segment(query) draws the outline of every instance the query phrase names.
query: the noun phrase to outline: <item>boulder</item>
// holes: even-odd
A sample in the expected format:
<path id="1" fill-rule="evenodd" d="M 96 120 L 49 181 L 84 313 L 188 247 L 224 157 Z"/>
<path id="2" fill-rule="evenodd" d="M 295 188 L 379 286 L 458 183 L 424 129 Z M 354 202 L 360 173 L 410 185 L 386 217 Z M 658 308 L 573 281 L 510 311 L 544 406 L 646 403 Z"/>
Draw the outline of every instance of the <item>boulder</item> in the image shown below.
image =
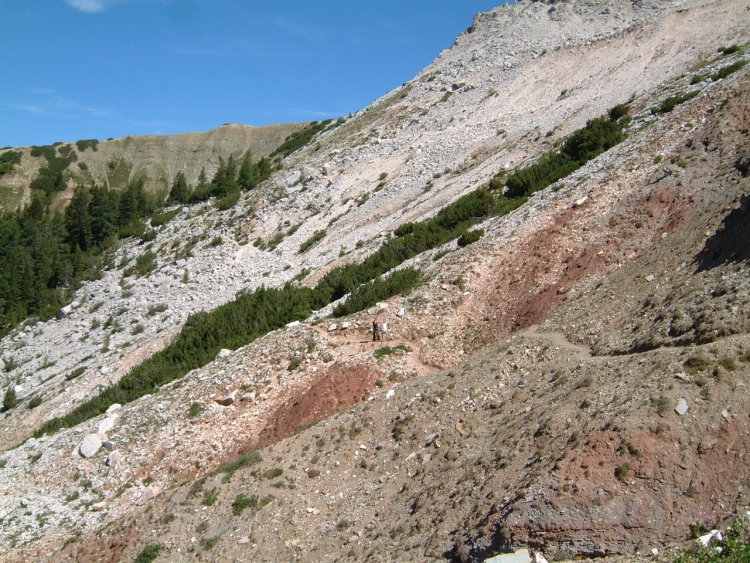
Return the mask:
<path id="1" fill-rule="evenodd" d="M 78 449 L 80 455 L 85 458 L 89 458 L 95 455 L 102 446 L 102 441 L 97 434 L 87 434 L 84 438 Z"/>
<path id="2" fill-rule="evenodd" d="M 217 404 L 224 406 L 229 406 L 235 403 L 236 391 L 234 391 L 227 396 L 220 398 L 214 399 Z"/>
<path id="3" fill-rule="evenodd" d="M 122 460 L 122 455 L 118 451 L 114 451 L 105 459 L 105 465 L 111 468 L 115 468 L 118 463 Z"/>
<path id="4" fill-rule="evenodd" d="M 106 433 L 113 429 L 117 418 L 117 414 L 113 414 L 103 419 L 99 425 L 98 430 L 99 433 Z"/>
<path id="5" fill-rule="evenodd" d="M 485 560 L 485 563 L 533 563 L 529 550 L 524 548 L 516 551 L 514 553 L 498 555 Z"/>
<path id="6" fill-rule="evenodd" d="M 156 486 L 147 486 L 143 491 L 138 501 L 139 504 L 143 504 L 151 500 L 157 496 L 162 492 L 160 488 Z"/>
<path id="7" fill-rule="evenodd" d="M 218 354 L 217 357 L 218 358 L 225 358 L 231 355 L 232 351 L 228 349 L 221 349 Z"/>
<path id="8" fill-rule="evenodd" d="M 677 405 L 674 410 L 678 414 L 682 416 L 686 414 L 687 413 L 689 409 L 689 405 L 685 399 L 681 398 L 678 402 Z"/>

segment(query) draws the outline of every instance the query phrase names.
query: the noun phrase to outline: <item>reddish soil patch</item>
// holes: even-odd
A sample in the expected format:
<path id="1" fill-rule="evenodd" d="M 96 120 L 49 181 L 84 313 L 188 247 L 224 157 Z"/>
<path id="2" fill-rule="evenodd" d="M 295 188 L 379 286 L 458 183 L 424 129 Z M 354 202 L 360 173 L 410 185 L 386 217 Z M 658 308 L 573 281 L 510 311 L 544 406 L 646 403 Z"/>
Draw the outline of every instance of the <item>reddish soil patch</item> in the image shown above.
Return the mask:
<path id="1" fill-rule="evenodd" d="M 293 434 L 296 429 L 316 422 L 366 399 L 370 389 L 382 374 L 364 365 L 350 366 L 336 363 L 324 372 L 307 390 L 293 397 L 273 414 L 251 449 L 262 448 L 277 442 Z"/>

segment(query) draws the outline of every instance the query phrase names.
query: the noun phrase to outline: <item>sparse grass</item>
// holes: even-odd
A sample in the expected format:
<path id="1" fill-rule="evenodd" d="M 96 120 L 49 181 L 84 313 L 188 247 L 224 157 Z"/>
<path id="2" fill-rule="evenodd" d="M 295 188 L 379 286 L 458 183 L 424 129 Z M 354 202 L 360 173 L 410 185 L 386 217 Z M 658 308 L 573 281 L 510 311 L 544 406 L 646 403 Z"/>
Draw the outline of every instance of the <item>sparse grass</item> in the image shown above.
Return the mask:
<path id="1" fill-rule="evenodd" d="M 190 418 L 194 418 L 201 414 L 205 409 L 203 405 L 197 402 L 193 402 L 190 406 L 187 415 Z"/>
<path id="2" fill-rule="evenodd" d="M 657 412 L 660 416 L 664 416 L 670 409 L 670 400 L 662 395 L 661 397 L 651 399 L 651 403 L 657 410 Z"/>
<path id="3" fill-rule="evenodd" d="M 169 307 L 165 304 L 161 303 L 149 307 L 147 313 L 148 316 L 153 316 L 159 313 L 166 311 Z"/>
<path id="4" fill-rule="evenodd" d="M 701 356 L 690 356 L 683 364 L 686 372 L 691 375 L 695 375 L 701 372 L 707 370 L 711 366 L 711 362 L 705 358 Z"/>
<path id="5" fill-rule="evenodd" d="M 201 503 L 206 506 L 213 506 L 218 499 L 218 489 L 214 489 L 216 488 L 204 492 L 204 497 Z"/>
<path id="6" fill-rule="evenodd" d="M 223 473 L 230 478 L 239 469 L 251 466 L 261 462 L 262 458 L 259 452 L 253 451 L 241 455 L 236 458 L 221 465 L 214 470 L 213 474 L 219 474 Z"/>

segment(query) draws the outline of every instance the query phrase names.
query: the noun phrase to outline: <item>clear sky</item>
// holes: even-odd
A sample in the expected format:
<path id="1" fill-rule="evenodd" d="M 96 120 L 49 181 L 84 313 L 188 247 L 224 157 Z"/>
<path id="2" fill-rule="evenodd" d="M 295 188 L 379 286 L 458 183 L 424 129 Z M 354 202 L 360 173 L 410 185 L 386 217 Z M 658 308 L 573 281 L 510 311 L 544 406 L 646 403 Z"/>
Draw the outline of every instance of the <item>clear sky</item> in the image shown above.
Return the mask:
<path id="1" fill-rule="evenodd" d="M 129 135 L 166 134 L 208 130 L 228 122 L 258 125 L 339 117 L 356 111 L 409 79 L 430 63 L 471 23 L 474 14 L 502 4 L 503 0 L 0 0 L 0 147 L 38 145 L 97 138 L 101 140 Z"/>

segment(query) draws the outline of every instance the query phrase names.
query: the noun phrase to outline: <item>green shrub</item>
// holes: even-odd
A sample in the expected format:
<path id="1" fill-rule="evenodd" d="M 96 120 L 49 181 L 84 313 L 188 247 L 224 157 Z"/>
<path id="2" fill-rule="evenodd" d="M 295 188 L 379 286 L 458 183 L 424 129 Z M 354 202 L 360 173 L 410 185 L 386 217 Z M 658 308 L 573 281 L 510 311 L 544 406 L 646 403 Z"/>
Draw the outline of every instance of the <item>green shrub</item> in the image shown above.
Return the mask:
<path id="1" fill-rule="evenodd" d="M 719 47 L 718 51 L 722 53 L 723 55 L 727 55 L 736 53 L 741 52 L 743 50 L 741 46 L 737 44 L 732 45 L 728 47 L 724 46 Z"/>
<path id="2" fill-rule="evenodd" d="M 256 495 L 247 496 L 239 493 L 232 504 L 232 511 L 235 516 L 241 515 L 244 509 L 249 508 L 254 508 L 258 506 L 259 501 L 259 497 Z"/>
<path id="3" fill-rule="evenodd" d="M 747 515 L 736 519 L 730 528 L 723 533 L 723 539 L 712 539 L 708 546 L 696 545 L 691 549 L 679 555 L 673 562 L 678 563 L 745 563 L 750 560 L 750 524 Z M 691 537 L 698 537 L 709 531 L 701 521 L 690 526 Z"/>
<path id="4" fill-rule="evenodd" d="M 691 375 L 695 375 L 698 373 L 707 369 L 711 366 L 711 362 L 705 358 L 701 356 L 690 356 L 683 364 L 686 372 Z"/>
<path id="5" fill-rule="evenodd" d="M 187 413 L 188 418 L 194 418 L 201 414 L 206 409 L 203 405 L 197 402 L 192 402 Z"/>
<path id="6" fill-rule="evenodd" d="M 477 229 L 468 231 L 460 236 L 457 242 L 459 247 L 464 247 L 477 241 L 482 237 L 485 233 L 484 229 Z"/>
<path id="7" fill-rule="evenodd" d="M 65 376 L 66 380 L 72 380 L 78 377 L 83 374 L 85 370 L 85 366 L 82 366 L 77 368 L 70 373 Z"/>
<path id="8" fill-rule="evenodd" d="M 570 174 L 595 157 L 616 145 L 626 138 L 624 120 L 615 120 L 601 117 L 588 121 L 585 127 L 574 132 L 564 140 L 559 150 L 546 152 L 533 164 L 509 174 L 505 180 L 506 196 L 516 198 L 527 196 L 548 186 Z M 622 114 L 622 110 L 613 108 L 614 115 Z"/>
<path id="9" fill-rule="evenodd" d="M 730 75 L 744 67 L 747 63 L 747 61 L 738 61 L 734 63 L 720 69 L 716 73 L 712 74 L 710 78 L 715 81 L 725 78 Z"/>
<path id="10" fill-rule="evenodd" d="M 94 151 L 98 151 L 98 147 L 99 141 L 95 139 L 88 140 L 80 140 L 75 143 L 79 151 L 80 152 L 84 152 L 87 148 L 91 148 L 93 152 Z"/>
<path id="11" fill-rule="evenodd" d="M 7 411 L 13 408 L 17 405 L 17 397 L 16 392 L 12 384 L 6 391 L 3 401 L 3 410 Z"/>
<path id="12" fill-rule="evenodd" d="M 302 253 L 310 248 L 316 243 L 323 239 L 327 235 L 327 231 L 325 230 L 320 230 L 315 232 L 310 238 L 301 244 L 299 252 Z"/>
<path id="13" fill-rule="evenodd" d="M 147 545 L 140 551 L 138 555 L 134 561 L 134 563 L 150 563 L 157 558 L 159 554 L 165 547 L 161 544 L 157 544 L 153 543 Z"/>
<path id="14" fill-rule="evenodd" d="M 217 201 L 216 206 L 219 210 L 227 210 L 235 206 L 239 201 L 241 194 L 242 193 L 238 190 L 229 193 Z"/>
<path id="15" fill-rule="evenodd" d="M 14 165 L 20 164 L 22 155 L 21 151 L 7 151 L 0 154 L 0 177 L 7 173 L 12 172 Z"/>
<path id="16" fill-rule="evenodd" d="M 374 357 L 379 359 L 379 358 L 387 356 L 393 353 L 393 349 L 389 346 L 385 346 L 380 348 L 379 348 L 374 351 L 373 354 Z"/>
<path id="17" fill-rule="evenodd" d="M 164 224 L 168 222 L 178 215 L 181 209 L 177 208 L 167 212 L 156 214 L 151 217 L 151 226 L 155 228 Z"/>
<path id="18" fill-rule="evenodd" d="M 675 107 L 699 95 L 701 91 L 698 90 L 687 93 L 673 96 L 671 96 L 662 101 L 660 105 L 650 110 L 655 114 L 664 114 L 673 111 Z"/>
<path id="19" fill-rule="evenodd" d="M 159 313 L 166 311 L 169 307 L 165 304 L 161 303 L 149 307 L 147 311 L 147 315 L 149 316 L 153 316 Z"/>
<path id="20" fill-rule="evenodd" d="M 28 406 L 29 410 L 33 409 L 41 405 L 43 401 L 42 401 L 41 397 L 37 396 L 36 396 L 29 400 Z"/>
<path id="21" fill-rule="evenodd" d="M 308 144 L 315 135 L 320 132 L 325 130 L 332 122 L 331 118 L 320 122 L 314 121 L 309 124 L 303 129 L 288 136 L 284 142 L 271 153 L 270 158 L 279 155 L 284 158 Z"/>
<path id="22" fill-rule="evenodd" d="M 696 85 L 702 83 L 705 79 L 705 77 L 699 74 L 694 74 L 696 75 L 693 75 L 690 81 L 690 85 Z"/>
<path id="23" fill-rule="evenodd" d="M 262 457 L 258 451 L 252 451 L 238 456 L 234 459 L 222 464 L 211 473 L 215 475 L 223 473 L 228 477 L 228 481 L 231 477 L 238 469 L 251 466 L 261 462 L 262 461 Z"/>
<path id="24" fill-rule="evenodd" d="M 223 238 L 218 235 L 213 238 L 209 244 L 210 247 L 215 247 L 219 246 L 224 243 L 223 242 Z"/>

